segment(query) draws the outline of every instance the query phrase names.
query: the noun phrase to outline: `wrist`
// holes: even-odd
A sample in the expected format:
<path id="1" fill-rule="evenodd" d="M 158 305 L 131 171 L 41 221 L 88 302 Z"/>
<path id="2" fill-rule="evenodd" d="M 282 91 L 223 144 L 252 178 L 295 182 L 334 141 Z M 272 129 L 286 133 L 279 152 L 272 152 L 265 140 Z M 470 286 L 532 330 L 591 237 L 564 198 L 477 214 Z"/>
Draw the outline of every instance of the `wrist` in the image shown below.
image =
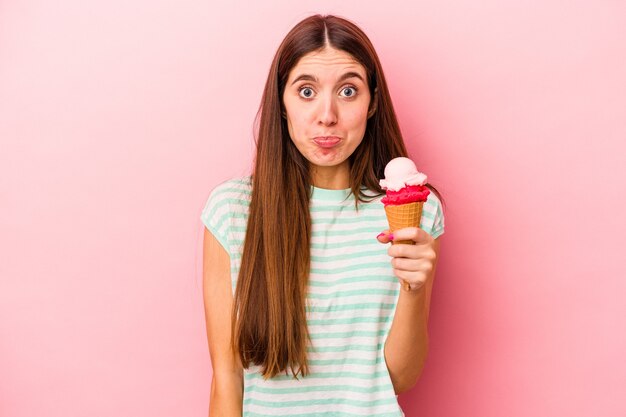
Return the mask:
<path id="1" fill-rule="evenodd" d="M 426 292 L 424 286 L 410 291 L 408 291 L 401 289 L 398 301 L 398 308 L 407 313 L 413 319 L 425 319 L 427 314 L 426 309 Z"/>

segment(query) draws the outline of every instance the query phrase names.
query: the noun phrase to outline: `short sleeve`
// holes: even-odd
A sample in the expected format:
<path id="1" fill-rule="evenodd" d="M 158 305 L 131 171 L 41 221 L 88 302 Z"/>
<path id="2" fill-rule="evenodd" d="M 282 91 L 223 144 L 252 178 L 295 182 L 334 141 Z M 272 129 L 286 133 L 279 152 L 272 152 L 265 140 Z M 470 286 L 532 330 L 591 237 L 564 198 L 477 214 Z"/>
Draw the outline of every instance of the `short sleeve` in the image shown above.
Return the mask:
<path id="1" fill-rule="evenodd" d="M 218 186 L 212 190 L 202 211 L 200 218 L 202 222 L 206 227 L 216 238 L 228 253 L 230 253 L 230 239 L 229 241 L 230 227 L 229 204 L 226 193 L 222 186 Z"/>
<path id="2" fill-rule="evenodd" d="M 444 233 L 444 216 L 441 201 L 432 191 L 428 196 L 423 208 L 422 219 L 420 227 L 429 233 L 435 239 Z"/>
<path id="3" fill-rule="evenodd" d="M 444 233 L 444 216 L 442 207 L 441 202 L 437 198 L 437 205 L 436 212 L 431 233 L 430 233 L 433 238 L 437 238 Z"/>

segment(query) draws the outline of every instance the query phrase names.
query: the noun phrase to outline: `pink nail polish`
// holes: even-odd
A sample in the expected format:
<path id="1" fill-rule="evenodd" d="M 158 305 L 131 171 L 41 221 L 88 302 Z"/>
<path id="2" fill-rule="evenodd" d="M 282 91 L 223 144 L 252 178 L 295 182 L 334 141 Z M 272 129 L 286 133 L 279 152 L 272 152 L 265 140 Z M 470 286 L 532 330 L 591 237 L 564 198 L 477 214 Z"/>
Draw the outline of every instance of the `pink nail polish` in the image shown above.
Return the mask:
<path id="1" fill-rule="evenodd" d="M 394 240 L 394 236 L 391 232 L 388 236 L 388 237 L 390 240 Z"/>
<path id="2" fill-rule="evenodd" d="M 379 233 L 376 237 L 377 239 L 385 235 L 383 234 L 385 233 L 380 232 L 382 233 Z"/>

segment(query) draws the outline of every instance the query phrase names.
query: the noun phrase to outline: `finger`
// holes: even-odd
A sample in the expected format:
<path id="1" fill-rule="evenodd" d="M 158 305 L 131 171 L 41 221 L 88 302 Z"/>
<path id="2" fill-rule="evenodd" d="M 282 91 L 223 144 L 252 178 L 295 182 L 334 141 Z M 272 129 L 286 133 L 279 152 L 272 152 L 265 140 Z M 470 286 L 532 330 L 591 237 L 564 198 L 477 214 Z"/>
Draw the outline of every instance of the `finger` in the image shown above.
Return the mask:
<path id="1" fill-rule="evenodd" d="M 383 243 L 387 243 L 391 242 L 389 230 L 387 230 L 389 229 L 385 230 L 378 235 L 376 237 L 379 242 Z"/>
<path id="2" fill-rule="evenodd" d="M 433 240 L 432 236 L 424 230 L 418 227 L 408 227 L 405 228 L 394 230 L 393 237 L 394 240 L 413 240 L 417 244 L 427 243 Z"/>
<path id="3" fill-rule="evenodd" d="M 394 258 L 418 258 L 420 251 L 420 246 L 409 244 L 395 244 L 390 246 L 389 246 L 387 251 L 388 255 Z"/>
<path id="4" fill-rule="evenodd" d="M 423 259 L 428 260 L 432 262 L 437 258 L 437 253 L 432 245 L 424 244 L 418 245 L 398 244 L 389 246 L 387 251 L 388 255 L 394 258 L 404 258 Z"/>
<path id="5" fill-rule="evenodd" d="M 395 276 L 400 279 L 410 283 L 412 289 L 416 289 L 422 286 L 426 281 L 427 277 L 423 272 L 419 271 L 407 271 L 394 269 L 393 271 Z"/>
<path id="6" fill-rule="evenodd" d="M 417 271 L 423 268 L 423 260 L 419 259 L 398 257 L 394 257 L 391 261 L 392 266 L 394 269 L 406 271 Z"/>
<path id="7" fill-rule="evenodd" d="M 414 260 L 405 258 L 394 258 L 392 264 L 394 273 L 400 278 L 406 279 L 412 282 L 417 278 L 429 276 L 433 269 L 433 264 L 425 259 Z"/>

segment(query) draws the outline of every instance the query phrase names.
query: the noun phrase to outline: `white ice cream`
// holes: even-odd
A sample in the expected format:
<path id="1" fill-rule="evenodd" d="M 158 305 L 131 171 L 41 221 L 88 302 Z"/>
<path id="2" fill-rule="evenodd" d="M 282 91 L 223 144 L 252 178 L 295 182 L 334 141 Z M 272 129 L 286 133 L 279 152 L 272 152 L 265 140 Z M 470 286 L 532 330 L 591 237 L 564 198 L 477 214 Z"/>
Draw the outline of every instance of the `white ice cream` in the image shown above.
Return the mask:
<path id="1" fill-rule="evenodd" d="M 411 159 L 404 157 L 399 157 L 391 160 L 386 166 L 384 172 L 385 178 L 380 180 L 379 183 L 382 188 L 393 191 L 397 191 L 408 185 L 424 185 L 427 181 L 427 176 L 424 174 L 418 171 L 414 163 Z"/>

